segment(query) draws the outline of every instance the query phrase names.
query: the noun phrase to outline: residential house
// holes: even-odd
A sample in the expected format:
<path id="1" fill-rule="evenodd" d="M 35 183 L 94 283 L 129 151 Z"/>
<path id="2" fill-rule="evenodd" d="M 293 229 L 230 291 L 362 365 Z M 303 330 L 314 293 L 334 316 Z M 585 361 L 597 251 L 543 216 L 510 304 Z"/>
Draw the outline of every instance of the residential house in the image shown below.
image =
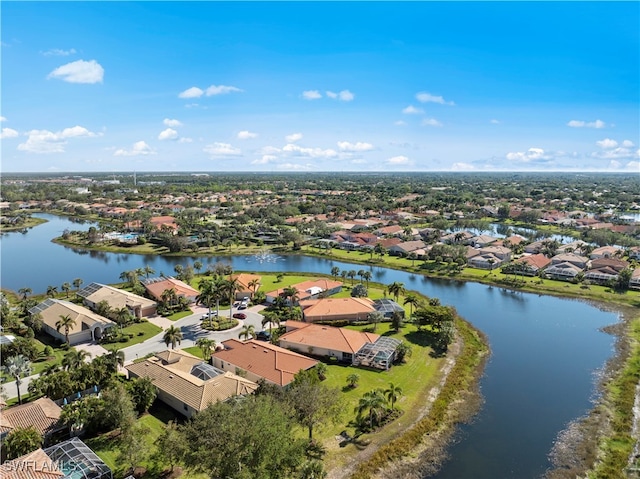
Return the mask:
<path id="1" fill-rule="evenodd" d="M 57 299 L 48 298 L 29 310 L 31 315 L 39 314 L 42 321 L 42 327 L 43 331 L 61 341 L 66 341 L 65 328 L 57 328 L 56 325 L 63 317 L 69 316 L 75 323 L 69 327 L 68 336 L 70 345 L 97 340 L 101 338 L 106 328 L 116 327 L 116 323 L 95 313 L 86 307 L 69 302 Z"/>
<path id="2" fill-rule="evenodd" d="M 524 250 L 525 253 L 533 254 L 537 254 L 539 253 L 544 249 L 546 240 L 540 240 L 531 243 L 527 245 L 525 245 Z"/>
<path id="3" fill-rule="evenodd" d="M 234 339 L 230 339 L 222 342 L 224 349 L 218 350 L 212 355 L 212 362 L 215 367 L 225 371 L 236 372 L 255 382 L 264 380 L 268 383 L 284 387 L 291 383 L 298 372 L 317 366 L 318 361 L 312 359 L 267 342 L 250 340 L 244 342 Z"/>
<path id="4" fill-rule="evenodd" d="M 640 288 L 640 268 L 637 268 L 633 270 L 631 280 L 630 278 L 629 287 L 630 289 L 639 290 Z"/>
<path id="5" fill-rule="evenodd" d="M 467 254 L 467 263 L 472 267 L 482 269 L 493 269 L 501 265 L 510 261 L 511 257 L 511 250 L 503 246 L 489 246 L 478 249 L 478 254 L 470 257 Z"/>
<path id="6" fill-rule="evenodd" d="M 238 288 L 236 292 L 236 299 L 241 299 L 245 297 L 252 297 L 257 292 L 260 287 L 261 283 L 261 276 L 259 275 L 245 273 L 241 273 L 236 275 L 231 275 L 231 279 L 236 280 L 238 285 Z"/>
<path id="7" fill-rule="evenodd" d="M 640 260 L 640 246 L 635 246 L 628 249 L 628 255 L 630 260 Z"/>
<path id="8" fill-rule="evenodd" d="M 535 254 L 522 257 L 514 260 L 513 264 L 518 266 L 512 269 L 517 274 L 529 276 L 536 276 L 537 274 L 551 263 L 551 259 L 542 254 Z"/>
<path id="9" fill-rule="evenodd" d="M 389 225 L 391 226 L 386 226 L 378 229 L 374 231 L 374 234 L 381 236 L 402 236 L 404 233 L 404 228 L 398 225 Z"/>
<path id="10" fill-rule="evenodd" d="M 404 242 L 391 246 L 388 250 L 391 255 L 405 256 L 420 249 L 425 249 L 426 245 L 423 241 L 419 240 Z"/>
<path id="11" fill-rule="evenodd" d="M 599 284 L 605 284 L 612 280 L 616 280 L 618 277 L 618 273 L 629 266 L 628 262 L 614 258 L 600 258 L 592 261 L 589 270 L 584 274 L 584 279 Z"/>
<path id="12" fill-rule="evenodd" d="M 623 249 L 618 247 L 612 246 L 603 246 L 593 250 L 590 255 L 590 259 L 595 260 L 602 258 L 611 258 L 622 255 L 624 251 Z"/>
<path id="13" fill-rule="evenodd" d="M 279 337 L 278 343 L 280 347 L 306 354 L 312 354 L 319 357 L 335 357 L 338 361 L 352 364 L 355 354 L 367 343 L 374 343 L 380 336 L 378 334 L 328 326 L 289 320 L 285 323 L 286 331 L 283 335 Z"/>
<path id="14" fill-rule="evenodd" d="M 321 296 L 327 297 L 338 293 L 342 290 L 343 283 L 338 281 L 322 278 L 318 278 L 318 279 L 306 281 L 290 286 L 297 291 L 298 301 L 301 301 L 309 299 L 315 299 Z M 266 302 L 271 303 L 279 296 L 284 298 L 285 288 L 281 288 L 266 294 Z"/>
<path id="15" fill-rule="evenodd" d="M 551 279 L 566 280 L 571 280 L 577 277 L 583 270 L 583 269 L 570 262 L 562 262 L 560 263 L 554 263 L 545 270 L 545 275 Z"/>
<path id="16" fill-rule="evenodd" d="M 149 317 L 156 314 L 157 304 L 156 302 L 147 298 L 120 289 L 94 282 L 79 291 L 77 295 L 83 298 L 83 303 L 94 311 L 98 304 L 103 301 L 107 302 L 110 308 L 115 309 L 119 309 L 125 307 L 137 318 Z"/>
<path id="17" fill-rule="evenodd" d="M 341 320 L 356 321 L 366 321 L 370 313 L 375 311 L 373 301 L 367 298 L 360 298 L 349 297 L 345 298 L 326 298 L 305 300 L 298 302 L 302 309 L 303 317 L 306 322 L 331 321 Z"/>
<path id="18" fill-rule="evenodd" d="M 47 397 L 43 397 L 34 401 L 20 405 L 4 409 L 0 415 L 0 444 L 12 430 L 33 427 L 38 431 L 43 438 L 44 443 L 47 444 L 52 436 L 67 429 L 60 421 L 61 409 L 57 404 Z"/>
<path id="19" fill-rule="evenodd" d="M 460 231 L 452 233 L 442 236 L 440 241 L 445 244 L 469 244 L 471 240 L 475 235 L 469 231 Z"/>
<path id="20" fill-rule="evenodd" d="M 142 282 L 148 294 L 158 301 L 162 301 L 162 295 L 165 290 L 175 290 L 177 296 L 186 298 L 191 302 L 195 302 L 196 297 L 200 294 L 199 291 L 193 288 L 189 285 L 180 280 L 170 277 L 160 277 L 145 280 Z"/>
<path id="21" fill-rule="evenodd" d="M 589 265 L 589 259 L 583 256 L 580 256 L 573 253 L 566 253 L 562 254 L 558 254 L 551 258 L 552 265 L 564 263 L 569 263 L 574 265 L 581 269 L 586 269 Z"/>
<path id="22" fill-rule="evenodd" d="M 470 244 L 477 248 L 483 248 L 488 246 L 493 243 L 498 242 L 499 238 L 486 235 L 480 235 L 472 237 L 468 240 Z"/>
<path id="23" fill-rule="evenodd" d="M 174 235 L 177 234 L 179 228 L 176 222 L 174 217 L 170 216 L 155 216 L 150 218 L 150 222 L 157 230 L 170 232 Z"/>
<path id="24" fill-rule="evenodd" d="M 209 364 L 201 359 L 182 350 L 166 350 L 142 361 L 125 366 L 130 378 L 143 377 L 150 378 L 158 392 L 157 398 L 181 414 L 189 418 L 209 405 L 221 401 L 237 396 L 244 396 L 252 393 L 259 387 L 256 383 L 228 371 L 224 371 Z"/>

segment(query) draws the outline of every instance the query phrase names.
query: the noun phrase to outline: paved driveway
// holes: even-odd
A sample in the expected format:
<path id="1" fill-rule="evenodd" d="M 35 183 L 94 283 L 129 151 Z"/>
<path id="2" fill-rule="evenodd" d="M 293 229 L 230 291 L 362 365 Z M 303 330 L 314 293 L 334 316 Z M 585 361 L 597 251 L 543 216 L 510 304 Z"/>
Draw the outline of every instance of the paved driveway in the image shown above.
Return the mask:
<path id="1" fill-rule="evenodd" d="M 239 324 L 236 327 L 229 330 L 218 332 L 212 332 L 201 328 L 201 319 L 204 313 L 208 312 L 207 308 L 197 306 L 193 308 L 194 314 L 172 322 L 172 325 L 181 329 L 183 335 L 183 339 L 178 347 L 183 348 L 194 346 L 197 340 L 204 337 L 215 340 L 217 344 L 225 340 L 233 338 L 237 339 L 240 331 L 244 325 L 253 325 L 257 332 L 263 329 L 262 322 L 263 316 L 257 312 L 265 308 L 261 304 L 239 311 L 234 307 L 233 312 L 241 312 L 246 314 L 247 318 L 243 320 L 239 320 Z M 164 332 L 162 332 L 157 335 L 141 343 L 123 349 L 125 356 L 125 362 L 129 362 L 147 355 L 148 354 L 161 351 L 168 349 L 163 340 Z M 220 313 L 221 317 L 229 314 L 228 309 Z"/>

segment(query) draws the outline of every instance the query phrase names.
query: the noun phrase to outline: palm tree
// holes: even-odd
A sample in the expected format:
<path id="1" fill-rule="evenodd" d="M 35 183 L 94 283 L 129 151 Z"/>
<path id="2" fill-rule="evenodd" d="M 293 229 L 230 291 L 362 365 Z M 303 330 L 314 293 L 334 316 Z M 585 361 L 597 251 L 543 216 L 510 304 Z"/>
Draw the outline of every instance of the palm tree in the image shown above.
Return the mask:
<path id="1" fill-rule="evenodd" d="M 397 302 L 400 295 L 404 294 L 406 290 L 405 291 L 404 284 L 401 282 L 397 282 L 397 281 L 388 285 L 387 288 L 388 293 L 394 297 L 396 301 Z"/>
<path id="2" fill-rule="evenodd" d="M 229 320 L 232 320 L 233 309 L 233 305 L 236 293 L 239 288 L 239 284 L 237 278 L 232 278 L 230 275 L 230 278 L 224 282 L 224 287 L 228 296 L 230 302 L 229 315 Z"/>
<path id="3" fill-rule="evenodd" d="M 90 358 L 90 354 L 84 350 L 80 350 L 72 349 L 66 353 L 62 360 L 62 365 L 65 370 L 74 370 L 80 367 L 84 363 L 87 358 Z"/>
<path id="4" fill-rule="evenodd" d="M 362 412 L 368 411 L 370 429 L 373 429 L 374 418 L 377 422 L 384 412 L 386 401 L 382 391 L 383 390 L 377 389 L 368 392 L 363 395 L 355 409 L 358 418 L 362 417 Z"/>
<path id="5" fill-rule="evenodd" d="M 15 379 L 19 405 L 21 403 L 20 385 L 22 384 L 21 377 L 30 375 L 32 370 L 30 361 L 21 354 L 17 355 L 6 359 L 5 364 L 2 368 L 3 372 L 9 376 Z"/>
<path id="6" fill-rule="evenodd" d="M 377 328 L 377 324 L 381 322 L 384 318 L 384 314 L 382 312 L 378 311 L 372 311 L 368 316 L 369 320 L 373 325 L 373 332 L 375 332 Z"/>
<path id="7" fill-rule="evenodd" d="M 402 316 L 398 311 L 394 311 L 391 315 L 391 327 L 393 328 L 395 332 L 398 332 L 399 330 L 402 326 Z"/>
<path id="8" fill-rule="evenodd" d="M 208 318 L 210 325 L 212 322 L 212 318 L 211 309 L 215 301 L 219 301 L 219 297 L 216 292 L 214 282 L 211 280 L 204 280 L 199 283 L 200 293 L 196 298 L 196 304 L 202 304 L 208 308 Z"/>
<path id="9" fill-rule="evenodd" d="M 333 279 L 337 279 L 337 278 L 340 273 L 340 268 L 336 266 L 333 266 L 331 269 L 331 276 L 335 278 Z"/>
<path id="10" fill-rule="evenodd" d="M 116 349 L 112 349 L 108 353 L 104 355 L 105 360 L 111 370 L 115 373 L 118 369 L 118 367 L 124 367 L 125 357 L 124 351 Z"/>
<path id="11" fill-rule="evenodd" d="M 210 361 L 213 350 L 215 350 L 216 344 L 215 340 L 207 338 L 199 338 L 196 342 L 196 346 L 200 347 L 204 360 L 208 362 Z"/>
<path id="12" fill-rule="evenodd" d="M 290 309 L 291 307 L 292 309 L 294 305 L 299 299 L 299 294 L 297 289 L 293 287 L 289 286 L 289 287 L 284 288 L 283 293 L 284 297 L 289 300 Z"/>
<path id="13" fill-rule="evenodd" d="M 353 287 L 354 281 L 354 279 L 356 275 L 357 274 L 355 270 L 349 270 L 347 273 L 347 278 L 348 276 L 351 280 L 351 284 Z"/>
<path id="14" fill-rule="evenodd" d="M 405 298 L 403 304 L 405 305 L 409 304 L 410 306 L 410 318 L 412 317 L 413 313 L 413 309 L 414 307 L 418 307 L 421 303 L 421 302 L 418 296 L 414 293 L 409 292 L 405 296 Z"/>
<path id="15" fill-rule="evenodd" d="M 395 409 L 394 408 L 395 403 L 403 393 L 402 388 L 398 386 L 396 386 L 391 382 L 388 387 L 384 392 L 388 401 L 390 401 L 391 409 Z"/>
<path id="16" fill-rule="evenodd" d="M 279 327 L 281 323 L 280 319 L 277 315 L 273 314 L 272 314 L 267 317 L 266 316 L 262 319 L 261 323 L 263 328 L 268 322 L 270 326 L 268 331 L 272 332 L 273 327 Z"/>
<path id="17" fill-rule="evenodd" d="M 250 281 L 249 280 L 248 286 L 252 291 L 252 299 L 255 294 L 260 284 L 260 280 L 257 278 L 255 278 Z"/>
<path id="18" fill-rule="evenodd" d="M 369 282 L 372 278 L 372 274 L 371 271 L 364 271 L 363 278 L 366 282 L 367 288 L 369 287 Z"/>
<path id="19" fill-rule="evenodd" d="M 181 340 L 184 339 L 180 328 L 176 327 L 172 325 L 165 331 L 163 339 L 164 339 L 165 345 L 171 344 L 171 349 L 175 349 L 176 344 L 181 344 Z"/>
<path id="20" fill-rule="evenodd" d="M 143 269 L 146 279 L 148 279 L 150 275 L 155 274 L 155 270 L 149 265 L 145 265 L 145 266 Z"/>
<path id="21" fill-rule="evenodd" d="M 58 287 L 49 285 L 47 288 L 47 290 L 46 295 L 52 298 L 57 294 L 57 288 Z"/>
<path id="22" fill-rule="evenodd" d="M 67 299 L 69 295 L 69 291 L 71 290 L 71 284 L 68 282 L 64 282 L 61 286 L 61 290 L 65 292 L 66 294 Z"/>
<path id="23" fill-rule="evenodd" d="M 359 271 L 358 269 L 357 275 L 360 277 L 361 283 L 364 281 L 363 277 L 364 279 L 365 270 L 361 269 Z"/>
<path id="24" fill-rule="evenodd" d="M 79 290 L 82 284 L 83 284 L 83 280 L 80 278 L 75 278 L 72 283 L 76 290 Z"/>
<path id="25" fill-rule="evenodd" d="M 125 282 L 129 280 L 130 275 L 130 271 L 124 271 L 120 273 L 119 278 L 123 282 Z"/>
<path id="26" fill-rule="evenodd" d="M 24 287 L 19 289 L 18 292 L 22 297 L 22 300 L 26 300 L 31 293 L 32 293 L 32 289 L 28 287 Z"/>
<path id="27" fill-rule="evenodd" d="M 201 261 L 197 260 L 195 262 L 194 260 L 193 267 L 195 271 L 199 274 L 203 267 L 203 263 Z"/>
<path id="28" fill-rule="evenodd" d="M 60 369 L 59 365 L 56 363 L 48 363 L 44 368 L 41 373 L 41 376 L 48 376 L 53 374 L 59 371 Z"/>
<path id="29" fill-rule="evenodd" d="M 374 253 L 381 257 L 382 256 L 384 255 L 385 249 L 380 243 L 377 243 L 373 249 Z"/>
<path id="30" fill-rule="evenodd" d="M 65 338 L 67 344 L 69 344 L 69 333 L 72 328 L 76 325 L 76 320 L 72 318 L 68 315 L 60 315 L 58 320 L 55 325 L 58 332 L 62 329 L 64 330 Z"/>
<path id="31" fill-rule="evenodd" d="M 360 377 L 358 373 L 352 373 L 347 376 L 346 380 L 349 388 L 356 388 L 358 385 Z"/>
<path id="32" fill-rule="evenodd" d="M 173 304 L 177 301 L 177 293 L 175 289 L 174 288 L 170 288 L 164 290 L 161 295 L 161 300 L 163 304 L 164 302 L 165 307 L 169 307 L 174 305 Z"/>
<path id="33" fill-rule="evenodd" d="M 121 334 L 124 325 L 128 323 L 131 317 L 129 310 L 126 306 L 122 306 L 124 307 L 113 309 L 113 317 L 120 328 Z"/>
<path id="34" fill-rule="evenodd" d="M 256 338 L 255 327 L 252 325 L 244 325 L 242 329 L 239 334 L 239 339 L 245 338 L 246 340 L 250 339 L 254 339 Z"/>

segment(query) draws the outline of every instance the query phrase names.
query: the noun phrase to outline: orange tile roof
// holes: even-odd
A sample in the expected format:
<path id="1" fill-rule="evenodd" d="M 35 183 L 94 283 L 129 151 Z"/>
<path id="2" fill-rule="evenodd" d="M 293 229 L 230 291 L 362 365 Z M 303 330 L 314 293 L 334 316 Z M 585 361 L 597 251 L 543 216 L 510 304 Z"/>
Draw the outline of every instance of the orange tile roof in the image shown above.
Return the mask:
<path id="1" fill-rule="evenodd" d="M 303 309 L 305 316 L 311 316 L 315 317 L 322 316 L 331 316 L 333 317 L 342 315 L 347 316 L 361 314 L 366 317 L 367 314 L 375 311 L 373 301 L 368 298 L 362 298 L 347 297 L 343 298 L 329 298 L 304 300 L 299 303 Z"/>
<path id="2" fill-rule="evenodd" d="M 165 291 L 173 288 L 178 296 L 194 297 L 199 295 L 199 291 L 190 286 L 182 281 L 172 278 L 167 278 L 163 280 L 145 284 L 145 287 L 149 293 L 157 299 L 161 301 L 162 293 Z"/>
<path id="3" fill-rule="evenodd" d="M 323 291 L 330 290 L 341 286 L 344 284 L 341 282 L 322 278 L 318 278 L 318 279 L 306 281 L 290 286 L 296 289 L 301 297 L 304 298 L 305 297 L 304 293 L 313 288 L 319 288 Z M 281 288 L 277 290 L 266 294 L 273 297 L 278 296 L 284 293 L 285 288 Z"/>
<path id="4" fill-rule="evenodd" d="M 349 329 L 296 321 L 286 321 L 286 326 L 287 332 L 280 337 L 279 340 L 314 347 L 323 348 L 355 354 L 366 342 L 374 343 L 380 336 L 379 334 L 357 331 Z"/>
<path id="5" fill-rule="evenodd" d="M 516 260 L 516 262 L 521 263 L 525 263 L 535 267 L 539 269 L 546 267 L 547 265 L 551 263 L 551 259 L 546 257 L 544 254 L 533 254 L 535 255 L 525 256 Z"/>
<path id="6" fill-rule="evenodd" d="M 284 387 L 291 382 L 299 371 L 309 369 L 315 366 L 318 361 L 266 342 L 251 340 L 243 342 L 235 339 L 230 339 L 222 342 L 226 349 L 214 352 L 213 357 L 229 363 L 241 369 L 245 370 L 263 378 L 270 382 Z"/>
<path id="7" fill-rule="evenodd" d="M 258 280 L 258 286 L 260 285 L 261 277 L 260 275 L 249 274 L 247 273 L 241 273 L 236 275 L 231 275 L 231 278 L 237 280 L 239 286 L 241 286 L 242 290 L 249 291 L 254 291 L 249 285 L 253 280 Z"/>

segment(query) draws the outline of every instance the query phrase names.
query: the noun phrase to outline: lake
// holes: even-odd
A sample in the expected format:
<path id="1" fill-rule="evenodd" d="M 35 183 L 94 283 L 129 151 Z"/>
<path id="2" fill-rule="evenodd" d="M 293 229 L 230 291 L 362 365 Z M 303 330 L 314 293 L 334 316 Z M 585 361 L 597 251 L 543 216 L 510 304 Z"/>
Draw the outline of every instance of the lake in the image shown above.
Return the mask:
<path id="1" fill-rule="evenodd" d="M 394 281 L 404 282 L 406 288 L 440 299 L 443 304 L 453 305 L 463 317 L 487 334 L 492 352 L 480 384 L 485 403 L 473 422 L 458 429 L 455 443 L 451 448 L 451 458 L 435 477 L 457 479 L 519 479 L 540 477 L 550 465 L 548 455 L 558 434 L 573 420 L 586 414 L 591 408 L 596 397 L 596 375 L 614 351 L 614 338 L 602 332 L 602 327 L 619 321 L 619 313 L 602 310 L 580 301 L 533 294 L 513 292 L 480 284 L 430 279 L 400 271 L 295 255 L 261 262 L 252 256 L 221 258 L 236 270 L 329 273 L 333 265 L 343 269 L 370 269 L 375 281 L 388 284 Z M 67 229 L 87 229 L 90 225 L 81 225 L 50 215 L 38 215 L 50 221 L 27 232 L 2 235 L 0 242 L 1 273 L 0 286 L 14 290 L 28 286 L 38 293 L 45 292 L 49 285 L 60 287 L 63 282 L 72 282 L 74 278 L 82 278 L 85 285 L 91 282 L 115 283 L 122 272 L 150 265 L 156 272 L 171 275 L 176 264 L 189 264 L 198 259 L 206 265 L 220 260 L 216 258 L 175 258 L 95 252 L 81 252 L 49 242 Z"/>

